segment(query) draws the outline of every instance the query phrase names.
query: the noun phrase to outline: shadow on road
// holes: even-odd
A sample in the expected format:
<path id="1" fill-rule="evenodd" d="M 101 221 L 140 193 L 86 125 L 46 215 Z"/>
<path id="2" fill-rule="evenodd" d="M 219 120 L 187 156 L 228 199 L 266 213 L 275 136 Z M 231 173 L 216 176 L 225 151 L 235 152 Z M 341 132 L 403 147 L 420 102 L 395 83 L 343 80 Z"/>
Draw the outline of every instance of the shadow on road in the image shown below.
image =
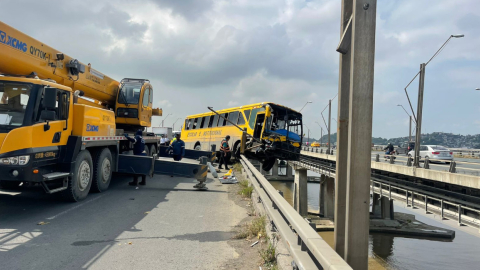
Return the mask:
<path id="1" fill-rule="evenodd" d="M 0 261 L 3 269 L 61 269 L 72 268 L 77 269 L 87 267 L 100 258 L 123 232 L 141 232 L 135 226 L 154 208 L 167 201 L 166 197 L 171 191 L 192 192 L 197 180 L 167 176 L 157 176 L 147 179 L 147 186 L 136 187 L 128 186 L 131 177 L 115 174 L 108 192 L 89 195 L 86 200 L 78 203 L 63 202 L 60 195 L 46 195 L 40 187 L 27 187 L 18 191 L 12 191 L 0 190 Z M 185 188 L 175 189 L 180 183 L 191 183 L 192 189 Z M 81 245 L 89 241 L 94 241 L 96 245 Z M 213 190 L 205 192 L 222 192 Z"/>

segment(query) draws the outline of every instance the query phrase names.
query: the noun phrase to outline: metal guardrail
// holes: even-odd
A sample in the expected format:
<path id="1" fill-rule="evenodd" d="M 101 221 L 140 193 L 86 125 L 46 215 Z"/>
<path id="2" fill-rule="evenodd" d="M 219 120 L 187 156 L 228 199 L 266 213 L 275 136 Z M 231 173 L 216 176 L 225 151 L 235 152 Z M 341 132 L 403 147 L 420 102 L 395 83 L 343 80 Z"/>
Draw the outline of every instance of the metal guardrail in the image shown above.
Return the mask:
<path id="1" fill-rule="evenodd" d="M 405 202 L 407 207 L 418 208 L 422 207 L 425 211 L 426 214 L 433 213 L 440 215 L 442 219 L 449 219 L 458 221 L 459 226 L 464 225 L 480 229 L 480 220 L 478 216 L 480 216 L 480 210 L 465 206 L 458 203 L 449 201 L 443 198 L 440 198 L 423 193 L 418 191 L 410 190 L 404 187 L 400 187 L 394 184 L 388 184 L 373 180 L 371 182 L 371 192 L 378 194 L 382 197 L 387 197 L 391 200 L 397 200 L 395 201 Z M 463 212 L 466 210 L 476 213 L 477 217 L 468 216 Z M 453 206 L 454 210 L 453 211 L 445 206 L 448 205 Z M 424 200 L 416 200 L 416 197 L 422 197 Z M 435 200 L 438 204 L 433 204 Z M 403 193 L 397 192 L 402 191 Z"/>
<path id="2" fill-rule="evenodd" d="M 311 226 L 280 194 L 256 168 L 242 155 L 241 162 L 249 177 L 264 206 L 269 218 L 273 223 L 274 227 L 279 231 L 282 236 L 281 238 L 284 242 L 299 269 L 336 269 L 341 270 L 352 269 L 320 236 Z"/>

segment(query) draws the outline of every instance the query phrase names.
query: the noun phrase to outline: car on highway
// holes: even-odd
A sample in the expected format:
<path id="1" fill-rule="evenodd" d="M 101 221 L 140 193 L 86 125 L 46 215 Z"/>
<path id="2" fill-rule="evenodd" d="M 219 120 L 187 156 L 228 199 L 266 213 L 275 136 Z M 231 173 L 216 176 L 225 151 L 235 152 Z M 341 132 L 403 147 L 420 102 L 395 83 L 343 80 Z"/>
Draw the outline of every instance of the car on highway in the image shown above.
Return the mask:
<path id="1" fill-rule="evenodd" d="M 447 148 L 443 146 L 439 145 L 422 145 L 421 144 L 419 153 L 420 159 L 420 160 L 424 159 L 428 157 L 430 161 L 443 161 L 447 164 L 451 164 L 450 163 L 453 159 L 453 152 L 451 151 Z M 414 156 L 414 150 L 413 150 L 408 153 L 409 158 Z"/>
<path id="2" fill-rule="evenodd" d="M 396 150 L 397 155 L 399 154 L 403 154 L 408 155 L 409 152 L 414 149 L 415 142 L 404 142 L 406 143 L 402 143 L 396 147 L 395 152 Z"/>
<path id="3" fill-rule="evenodd" d="M 313 142 L 311 145 L 311 147 L 320 147 L 320 143 L 318 142 Z"/>

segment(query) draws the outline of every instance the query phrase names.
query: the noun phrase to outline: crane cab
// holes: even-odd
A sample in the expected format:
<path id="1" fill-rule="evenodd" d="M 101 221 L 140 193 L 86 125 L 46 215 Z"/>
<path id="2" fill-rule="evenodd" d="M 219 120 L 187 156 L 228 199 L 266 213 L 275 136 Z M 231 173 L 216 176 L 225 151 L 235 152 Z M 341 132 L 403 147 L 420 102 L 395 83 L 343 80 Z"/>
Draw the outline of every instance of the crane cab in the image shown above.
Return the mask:
<path id="1" fill-rule="evenodd" d="M 148 79 L 136 79 L 126 78 L 126 79 L 121 80 L 115 108 L 116 122 L 119 128 L 133 131 L 143 127 L 151 126 L 152 115 L 158 115 L 158 113 L 153 112 L 152 108 L 153 92 L 153 88 Z"/>

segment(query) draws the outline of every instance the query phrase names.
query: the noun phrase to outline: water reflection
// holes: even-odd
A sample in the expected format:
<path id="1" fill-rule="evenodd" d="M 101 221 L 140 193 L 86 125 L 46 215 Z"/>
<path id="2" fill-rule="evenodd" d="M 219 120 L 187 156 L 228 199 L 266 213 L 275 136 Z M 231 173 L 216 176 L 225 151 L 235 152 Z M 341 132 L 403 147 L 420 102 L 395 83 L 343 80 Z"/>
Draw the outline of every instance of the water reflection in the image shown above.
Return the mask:
<path id="1" fill-rule="evenodd" d="M 454 241 L 431 238 L 421 238 L 423 239 L 405 237 L 388 234 L 370 234 L 369 239 L 369 269 L 416 269 L 420 270 L 455 269 L 480 269 L 480 258 L 478 255 L 480 252 L 480 242 L 479 235 L 471 235 L 465 232 L 413 212 L 408 209 L 395 204 L 395 212 L 401 212 L 415 215 L 417 220 L 435 226 L 455 230 L 456 235 Z M 309 211 L 318 211 L 319 207 L 319 184 L 315 183 L 308 183 L 308 201 Z M 271 184 L 278 190 L 282 191 L 286 200 L 291 204 L 293 203 L 293 182 L 284 182 L 272 181 Z M 334 241 L 334 235 L 332 231 L 319 233 L 328 244 L 333 247 Z"/>

